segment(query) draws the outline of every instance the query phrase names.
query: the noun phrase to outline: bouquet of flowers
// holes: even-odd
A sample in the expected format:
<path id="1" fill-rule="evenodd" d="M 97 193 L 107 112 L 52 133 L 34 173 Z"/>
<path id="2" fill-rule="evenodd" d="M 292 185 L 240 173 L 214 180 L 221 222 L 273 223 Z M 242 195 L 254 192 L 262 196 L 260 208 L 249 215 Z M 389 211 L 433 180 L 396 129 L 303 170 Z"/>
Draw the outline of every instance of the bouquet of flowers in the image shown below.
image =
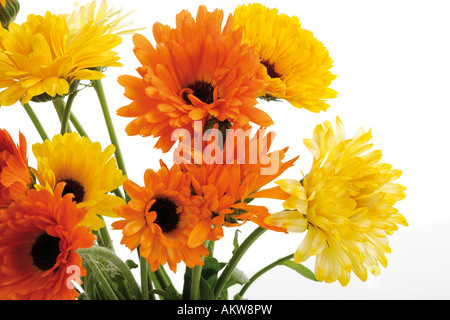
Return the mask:
<path id="1" fill-rule="evenodd" d="M 328 110 L 328 101 L 338 95 L 330 86 L 336 76 L 330 72 L 333 62 L 325 46 L 309 31 L 302 28 L 298 19 L 259 4 L 240 5 L 224 19 L 224 11 L 200 6 L 195 17 L 186 9 L 176 14 L 175 28 L 158 22 L 152 25 L 154 45 L 143 30 L 126 22 L 129 15 L 108 6 L 105 0 L 80 6 L 71 14 L 29 14 L 23 24 L 13 22 L 19 9 L 19 0 L 0 0 L 1 29 L 0 34 L 0 117 L 3 108 L 24 108 L 42 139 L 32 144 L 32 154 L 37 166 L 30 167 L 26 136 L 19 132 L 17 137 L 4 129 L 0 129 L 0 299 L 183 300 L 210 300 L 243 299 L 249 286 L 263 274 L 282 264 L 312 280 L 348 284 L 352 273 L 365 282 L 369 273 L 379 275 L 381 266 L 387 267 L 388 236 L 407 222 L 393 205 L 405 196 L 405 187 L 395 182 L 402 173 L 383 161 L 381 150 L 372 150 L 371 131 L 362 129 L 349 138 L 339 117 L 316 126 L 310 138 L 302 140 L 312 155 L 312 165 L 308 172 L 288 179 L 278 178 L 289 168 L 294 166 L 298 156 L 286 160 L 288 148 L 270 151 L 275 134 L 267 130 L 274 122 L 269 114 L 277 109 L 264 107 L 282 100 L 297 108 L 317 113 Z M 143 185 L 128 176 L 113 122 L 113 116 L 131 118 L 125 130 L 127 135 L 156 138 L 155 149 L 173 155 L 173 164 L 161 160 L 158 168 L 149 168 L 142 173 Z M 306 233 L 298 247 L 248 278 L 237 272 L 236 266 L 255 241 L 265 232 L 283 233 Z M 119 68 L 123 65 L 114 49 L 131 33 L 134 53 L 140 64 L 135 75 L 121 75 L 117 80 L 130 104 L 117 107 L 116 115 L 111 114 L 102 81 L 106 68 Z M 103 148 L 95 137 L 95 132 L 87 132 L 76 116 L 76 96 L 82 90 L 94 90 L 106 124 L 111 144 Z M 238 229 L 245 224 L 254 224 L 255 230 L 243 241 L 233 237 L 234 250 L 230 260 L 225 262 L 214 254 L 215 242 L 225 240 L 224 229 Z M 34 110 L 43 104 L 53 104 L 59 118 L 60 131 L 49 135 L 48 124 L 39 120 Z M 136 261 L 120 259 L 111 240 L 110 229 L 122 233 L 120 244 L 136 252 Z M 183 287 L 175 286 L 165 267 L 176 273 L 180 263 L 184 266 Z M 312 271 L 300 263 L 314 257 L 316 268 Z M 278 201 L 279 210 L 269 210 L 264 201 Z M 234 297 L 228 297 L 229 288 L 236 285 L 242 288 Z M 104 217 L 114 220 L 109 226 Z"/>

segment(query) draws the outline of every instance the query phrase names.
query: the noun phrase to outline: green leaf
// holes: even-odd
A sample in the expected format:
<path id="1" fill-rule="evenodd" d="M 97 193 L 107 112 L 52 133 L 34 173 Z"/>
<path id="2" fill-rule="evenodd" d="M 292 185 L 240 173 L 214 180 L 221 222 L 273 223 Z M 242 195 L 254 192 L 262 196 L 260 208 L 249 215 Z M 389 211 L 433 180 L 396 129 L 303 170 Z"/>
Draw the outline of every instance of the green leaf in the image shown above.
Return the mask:
<path id="1" fill-rule="evenodd" d="M 179 295 L 176 290 L 172 283 L 167 289 L 165 294 L 164 296 L 164 300 L 178 300 L 180 299 Z"/>
<path id="2" fill-rule="evenodd" d="M 126 259 L 126 264 L 130 269 L 134 269 L 139 267 L 140 266 L 133 261 L 134 260 L 129 259 L 127 261 Z"/>
<path id="3" fill-rule="evenodd" d="M 214 293 L 207 281 L 203 278 L 201 278 L 200 281 L 200 298 L 203 300 L 214 300 Z"/>
<path id="4" fill-rule="evenodd" d="M 213 287 L 215 283 L 217 280 L 218 276 L 217 276 L 220 269 L 220 265 L 217 259 L 213 258 L 208 258 L 210 259 L 205 260 L 205 263 L 202 269 L 202 278 L 204 278 L 208 283 L 210 287 Z"/>
<path id="5" fill-rule="evenodd" d="M 301 264 L 297 263 L 296 263 L 293 261 L 286 261 L 281 265 L 284 265 L 294 270 L 303 276 L 311 280 L 316 281 L 318 281 L 317 280 L 313 272 L 306 267 Z"/>

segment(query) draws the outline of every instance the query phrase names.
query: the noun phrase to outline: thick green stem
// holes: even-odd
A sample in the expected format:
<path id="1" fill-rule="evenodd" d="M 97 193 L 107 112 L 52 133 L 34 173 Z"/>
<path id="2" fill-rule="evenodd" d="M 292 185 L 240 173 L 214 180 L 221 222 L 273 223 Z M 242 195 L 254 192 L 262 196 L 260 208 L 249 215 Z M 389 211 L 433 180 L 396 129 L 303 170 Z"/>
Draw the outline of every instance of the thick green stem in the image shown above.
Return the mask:
<path id="1" fill-rule="evenodd" d="M 154 273 L 157 278 L 158 281 L 161 286 L 162 289 L 165 290 L 171 285 L 171 283 L 170 279 L 164 269 L 163 266 L 160 266 Z"/>
<path id="2" fill-rule="evenodd" d="M 63 99 L 62 98 L 59 98 L 57 99 L 52 100 L 52 101 L 53 104 L 57 114 L 60 121 L 61 123 L 63 115 L 65 107 L 65 103 Z"/>
<path id="3" fill-rule="evenodd" d="M 71 122 L 79 134 L 81 136 L 89 138 L 86 132 L 82 126 L 81 124 L 73 113 L 71 113 L 69 117 Z"/>
<path id="4" fill-rule="evenodd" d="M 288 261 L 292 259 L 294 255 L 295 254 L 291 254 L 287 256 L 282 258 L 281 258 L 274 262 L 268 265 L 264 268 L 259 271 L 249 279 L 249 280 L 242 288 L 239 293 L 239 296 L 242 297 L 245 293 L 252 283 L 265 273 L 270 270 L 277 266 L 282 264 L 286 261 Z"/>
<path id="5" fill-rule="evenodd" d="M 199 300 L 200 298 L 200 285 L 202 270 L 203 269 L 202 265 L 197 265 L 192 269 L 191 290 L 190 292 L 191 296 L 191 300 Z M 206 240 L 203 245 L 208 248 L 210 247 L 210 241 Z M 209 252 L 209 255 L 212 256 L 212 252 Z M 213 248 L 214 244 L 211 247 Z"/>
<path id="6" fill-rule="evenodd" d="M 100 229 L 99 232 L 100 235 L 103 243 L 103 247 L 105 247 L 109 249 L 114 252 L 115 251 L 112 242 L 109 232 L 107 229 L 106 223 L 105 226 Z M 103 220 L 103 222 L 105 222 L 103 216 L 99 215 L 99 218 Z"/>
<path id="7" fill-rule="evenodd" d="M 42 140 L 46 140 L 49 139 L 42 125 L 34 112 L 31 107 L 28 103 L 25 103 L 23 106 L 28 115 L 35 127 L 42 139 Z"/>
<path id="8" fill-rule="evenodd" d="M 161 296 L 162 297 L 164 297 L 166 293 L 166 291 L 165 290 L 157 289 L 153 289 L 148 292 L 151 294 L 157 294 Z"/>
<path id="9" fill-rule="evenodd" d="M 70 94 L 67 100 L 67 102 L 65 106 L 61 121 L 61 133 L 63 136 L 66 132 L 70 132 L 69 121 L 71 113 L 71 109 L 73 104 L 74 99 L 77 94 L 77 90 L 76 90 L 71 94 Z"/>
<path id="10" fill-rule="evenodd" d="M 249 248 L 267 229 L 261 228 L 263 227 L 259 227 L 253 231 L 244 241 L 238 248 L 234 253 L 224 270 L 218 279 L 214 288 L 214 293 L 215 299 L 218 299 L 221 293 L 233 272 L 236 267 L 238 263 Z"/>
<path id="11" fill-rule="evenodd" d="M 101 80 L 92 80 L 92 84 L 96 92 L 101 105 L 102 110 L 107 127 L 111 142 L 116 148 L 115 153 L 119 169 L 122 170 L 123 174 L 126 175 L 126 170 L 123 158 L 117 137 L 115 131 L 113 123 L 111 116 L 106 99 Z"/>
<path id="12" fill-rule="evenodd" d="M 148 277 L 148 271 L 147 273 L 148 267 L 147 262 L 145 258 L 141 256 L 140 257 L 140 269 L 141 283 L 142 299 L 145 300 L 149 300 L 149 295 L 148 280 L 147 275 Z"/>
<path id="13" fill-rule="evenodd" d="M 199 300 L 200 298 L 200 283 L 202 270 L 202 266 L 200 265 L 196 265 L 192 270 L 191 289 L 190 293 L 191 295 L 191 300 Z"/>
<path id="14" fill-rule="evenodd" d="M 127 265 L 118 257 L 110 250 L 102 247 L 95 246 L 85 249 L 78 249 L 77 251 L 82 257 L 88 255 L 95 257 L 95 256 L 99 256 L 104 258 L 109 261 L 117 267 L 120 271 L 124 277 L 130 287 L 131 291 L 136 299 L 140 300 L 142 298 L 141 291 L 131 271 Z"/>

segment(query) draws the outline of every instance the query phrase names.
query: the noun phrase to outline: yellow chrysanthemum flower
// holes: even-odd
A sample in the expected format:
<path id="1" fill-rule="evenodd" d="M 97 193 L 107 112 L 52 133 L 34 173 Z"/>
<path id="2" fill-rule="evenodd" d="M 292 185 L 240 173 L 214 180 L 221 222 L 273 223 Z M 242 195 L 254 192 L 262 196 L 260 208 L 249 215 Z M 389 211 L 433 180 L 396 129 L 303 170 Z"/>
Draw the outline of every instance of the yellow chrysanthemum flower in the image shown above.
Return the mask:
<path id="1" fill-rule="evenodd" d="M 37 169 L 35 173 L 40 185 L 34 186 L 38 189 L 45 189 L 53 190 L 59 182 L 67 183 L 62 194 L 72 193 L 79 207 L 89 207 L 87 214 L 81 223 L 97 230 L 104 226 L 104 221 L 96 215 L 102 215 L 112 217 L 118 217 L 112 210 L 116 206 L 125 204 L 124 199 L 107 193 L 114 190 L 122 185 L 126 178 L 117 167 L 116 160 L 113 156 L 116 147 L 109 145 L 103 152 L 99 142 L 92 143 L 87 137 L 81 137 L 76 133 L 67 133 L 63 135 L 59 134 L 53 137 L 52 141 L 46 139 L 42 144 L 37 143 L 32 146 L 32 150 L 37 160 Z"/>
<path id="2" fill-rule="evenodd" d="M 97 2 L 95 0 L 83 6 L 78 3 L 74 3 L 76 8 L 71 15 L 66 15 L 69 29 L 69 33 L 75 32 L 81 29 L 86 23 L 91 22 L 97 25 L 107 27 L 107 33 L 111 33 L 117 35 L 122 35 L 134 33 L 136 31 L 142 29 L 126 29 L 132 25 L 132 21 L 122 24 L 123 20 L 129 16 L 134 10 L 126 14 L 122 15 L 122 9 L 118 10 L 113 8 L 108 8 L 107 0 L 102 0 L 102 1 L 97 9 Z"/>
<path id="3" fill-rule="evenodd" d="M 333 62 L 323 44 L 315 38 L 312 32 L 301 28 L 298 18 L 294 16 L 290 17 L 285 14 L 279 14 L 277 9 L 270 9 L 260 4 L 249 4 L 236 7 L 234 14 L 234 27 L 243 29 L 244 37 L 243 41 L 255 47 L 260 56 L 264 77 L 268 85 L 266 97 L 284 99 L 297 108 L 305 108 L 313 112 L 325 111 L 329 106 L 324 99 L 336 98 L 337 94 L 335 90 L 329 88 L 331 82 L 337 77 L 329 71 Z"/>
<path id="4" fill-rule="evenodd" d="M 404 217 L 393 207 L 395 203 L 405 197 L 405 186 L 392 182 L 400 177 L 401 171 L 392 169 L 391 165 L 381 162 L 382 155 L 380 150 L 369 151 L 373 145 L 368 143 L 371 138 L 371 131 L 359 130 L 352 139 L 346 139 L 342 122 L 337 118 L 336 131 L 328 121 L 315 128 L 313 140 L 304 139 L 305 146 L 312 152 L 314 159 L 311 171 L 300 181 L 287 179 L 276 182 L 285 193 L 284 211 L 272 215 L 266 219 L 266 223 L 285 228 L 290 232 L 307 232 L 303 241 L 294 254 L 294 262 L 302 262 L 312 256 L 317 256 L 315 264 L 315 275 L 318 280 L 328 282 L 338 281 L 343 285 L 348 285 L 351 270 L 364 282 L 367 278 L 368 270 L 377 276 L 380 272 L 379 263 L 384 267 L 388 266 L 385 253 L 390 253 L 387 236 L 397 230 L 399 225 L 408 225 Z"/>
<path id="5" fill-rule="evenodd" d="M 122 66 L 117 60 L 120 59 L 112 49 L 121 43 L 121 37 L 107 33 L 108 27 L 99 25 L 89 22 L 76 32 L 70 33 L 65 16 L 58 16 L 47 12 L 45 16 L 35 15 L 29 15 L 26 22 L 21 25 L 13 23 L 9 25 L 9 30 L 0 29 L 0 88 L 7 88 L 0 93 L 0 105 L 11 105 L 20 100 L 23 105 L 33 99 L 40 101 L 68 94 L 70 86 L 77 80 L 93 80 L 103 78 L 103 73 L 92 69 L 101 67 Z"/>

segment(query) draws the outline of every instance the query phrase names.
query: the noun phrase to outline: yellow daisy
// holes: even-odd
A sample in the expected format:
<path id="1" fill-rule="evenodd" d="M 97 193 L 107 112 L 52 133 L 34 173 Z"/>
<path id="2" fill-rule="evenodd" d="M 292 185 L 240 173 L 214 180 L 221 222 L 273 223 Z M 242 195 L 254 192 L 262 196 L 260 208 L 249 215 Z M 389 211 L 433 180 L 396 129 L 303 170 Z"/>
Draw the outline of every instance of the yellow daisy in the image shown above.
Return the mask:
<path id="1" fill-rule="evenodd" d="M 234 28 L 243 28 L 245 42 L 255 47 L 260 56 L 264 77 L 269 85 L 267 89 L 266 98 L 283 98 L 297 108 L 305 108 L 313 112 L 325 111 L 329 106 L 324 99 L 336 98 L 337 94 L 335 90 L 329 88 L 331 82 L 337 77 L 329 71 L 333 62 L 323 44 L 315 38 L 312 32 L 301 28 L 298 18 L 294 16 L 290 17 L 285 14 L 279 14 L 277 9 L 270 9 L 260 4 L 239 5 L 234 12 Z"/>
<path id="2" fill-rule="evenodd" d="M 312 140 L 304 139 L 305 146 L 312 152 L 314 159 L 311 171 L 300 181 L 287 179 L 278 181 L 279 188 L 285 193 L 283 206 L 285 211 L 273 214 L 266 219 L 266 223 L 285 228 L 290 232 L 307 232 L 303 241 L 294 254 L 294 262 L 302 262 L 312 256 L 317 256 L 315 264 L 315 275 L 318 280 L 328 282 L 338 281 L 343 285 L 347 285 L 352 271 L 364 282 L 367 278 L 368 270 L 377 276 L 380 272 L 379 264 L 387 266 L 386 253 L 390 253 L 387 236 L 392 234 L 401 225 L 408 226 L 407 222 L 394 206 L 396 202 L 405 197 L 405 186 L 392 182 L 400 177 L 402 171 L 392 169 L 391 165 L 381 162 L 382 154 L 380 150 L 369 151 L 373 145 L 369 143 L 371 132 L 359 131 L 351 139 L 347 139 L 342 122 L 337 118 L 336 131 L 329 122 L 316 126 Z"/>
<path id="3" fill-rule="evenodd" d="M 103 150 L 98 142 L 92 143 L 87 137 L 81 137 L 75 133 L 54 136 L 52 141 L 46 139 L 42 144 L 37 143 L 31 147 L 37 160 L 37 168 L 35 174 L 40 184 L 35 187 L 39 189 L 45 188 L 53 191 L 57 183 L 64 181 L 66 185 L 62 194 L 73 193 L 73 200 L 78 203 L 78 207 L 90 207 L 81 224 L 97 230 L 104 226 L 104 222 L 96 215 L 102 215 L 112 217 L 118 217 L 113 211 L 114 207 L 125 203 L 122 198 L 107 193 L 112 191 L 121 186 L 126 179 L 121 170 L 117 169 L 116 160 L 113 156 L 116 147 L 110 145 Z"/>
<path id="4" fill-rule="evenodd" d="M 70 33 L 65 16 L 58 16 L 47 12 L 45 16 L 35 15 L 29 15 L 26 22 L 20 25 L 13 23 L 9 25 L 9 30 L 0 29 L 0 88 L 5 88 L 0 94 L 0 105 L 12 105 L 20 100 L 23 105 L 32 99 L 36 101 L 44 101 L 68 94 L 71 86 L 76 80 L 95 80 L 103 77 L 102 73 L 93 69 L 101 67 L 118 66 L 123 65 L 116 61 L 120 58 L 111 50 L 121 42 L 121 37 L 107 33 L 108 27 L 99 25 L 89 22 L 76 32 Z"/>

